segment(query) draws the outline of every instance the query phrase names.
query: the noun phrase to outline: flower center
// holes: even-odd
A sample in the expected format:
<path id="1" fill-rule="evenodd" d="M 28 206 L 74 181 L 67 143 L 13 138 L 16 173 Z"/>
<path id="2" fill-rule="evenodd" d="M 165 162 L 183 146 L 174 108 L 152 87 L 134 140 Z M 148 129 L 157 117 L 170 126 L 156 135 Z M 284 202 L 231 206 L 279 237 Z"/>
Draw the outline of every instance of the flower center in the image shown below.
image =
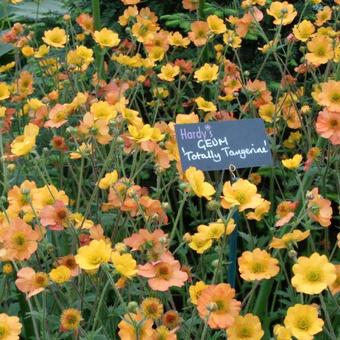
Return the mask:
<path id="1" fill-rule="evenodd" d="M 331 100 L 333 103 L 335 102 L 336 103 L 340 102 L 340 93 L 334 93 L 333 95 L 332 93 Z"/>
<path id="2" fill-rule="evenodd" d="M 163 263 L 158 265 L 157 264 L 156 272 L 156 276 L 165 280 L 169 280 L 171 277 L 171 269 L 168 264 Z"/>
<path id="3" fill-rule="evenodd" d="M 321 277 L 321 275 L 320 271 L 310 271 L 309 273 L 308 271 L 307 277 L 308 281 L 315 282 L 320 281 Z"/>
<path id="4" fill-rule="evenodd" d="M 247 199 L 246 195 L 243 193 L 238 193 L 236 198 L 239 203 L 242 204 L 246 203 Z"/>
<path id="5" fill-rule="evenodd" d="M 0 339 L 4 339 L 6 338 L 8 334 L 8 330 L 6 326 L 4 325 L 0 325 Z"/>
<path id="6" fill-rule="evenodd" d="M 14 242 L 18 247 L 23 248 L 25 246 L 26 242 L 26 238 L 24 234 L 22 233 L 17 233 L 14 238 Z"/>
<path id="7" fill-rule="evenodd" d="M 297 328 L 299 328 L 301 330 L 307 331 L 309 329 L 310 325 L 310 323 L 308 319 L 299 319 L 297 323 Z"/>
<path id="8" fill-rule="evenodd" d="M 224 313 L 228 311 L 228 303 L 224 300 L 217 300 L 213 302 L 216 304 L 216 312 L 219 313 Z"/>
<path id="9" fill-rule="evenodd" d="M 329 124 L 331 128 L 335 128 L 339 125 L 338 124 L 337 120 L 333 119 L 329 121 Z"/>
<path id="10" fill-rule="evenodd" d="M 315 54 L 320 57 L 321 57 L 325 56 L 326 52 L 325 54 L 325 48 L 323 47 L 318 47 L 315 52 Z"/>
<path id="11" fill-rule="evenodd" d="M 253 273 L 259 273 L 264 272 L 265 266 L 264 267 L 263 263 L 256 262 L 254 263 L 253 263 L 252 267 Z"/>
<path id="12" fill-rule="evenodd" d="M 251 330 L 249 328 L 245 327 L 243 327 L 243 329 L 242 327 L 238 333 L 239 336 L 243 338 L 251 338 L 252 334 L 251 335 Z"/>

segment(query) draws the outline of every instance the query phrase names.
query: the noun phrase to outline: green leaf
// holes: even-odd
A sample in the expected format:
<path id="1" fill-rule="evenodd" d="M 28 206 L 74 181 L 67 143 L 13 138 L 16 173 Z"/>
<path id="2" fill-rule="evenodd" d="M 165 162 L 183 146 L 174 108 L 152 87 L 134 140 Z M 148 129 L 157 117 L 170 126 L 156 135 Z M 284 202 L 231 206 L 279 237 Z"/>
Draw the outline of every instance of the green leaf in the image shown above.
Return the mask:
<path id="1" fill-rule="evenodd" d="M 14 46 L 10 44 L 8 44 L 0 43 L 0 57 L 4 55 L 14 49 Z M 0 34 L 1 36 L 1 32 Z"/>
<path id="2" fill-rule="evenodd" d="M 37 19 L 41 19 L 48 16 L 59 16 L 63 15 L 67 13 L 67 9 L 61 1 L 43 0 L 38 3 L 31 1 L 27 1 L 20 3 L 16 5 L 10 5 L 9 7 L 10 15 L 12 19 L 16 20 L 20 18 L 24 18 L 33 20 Z"/>

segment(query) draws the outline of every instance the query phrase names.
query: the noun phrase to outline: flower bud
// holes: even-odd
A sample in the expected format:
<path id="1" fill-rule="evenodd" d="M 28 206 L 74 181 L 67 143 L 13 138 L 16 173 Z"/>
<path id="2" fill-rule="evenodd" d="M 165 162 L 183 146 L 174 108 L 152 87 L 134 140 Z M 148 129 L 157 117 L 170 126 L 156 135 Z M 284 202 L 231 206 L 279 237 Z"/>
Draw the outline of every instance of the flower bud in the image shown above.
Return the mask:
<path id="1" fill-rule="evenodd" d="M 206 204 L 208 210 L 214 211 L 219 209 L 220 207 L 220 202 L 219 202 L 215 200 L 212 200 L 208 202 L 207 205 Z"/>
<path id="2" fill-rule="evenodd" d="M 136 313 L 138 309 L 139 306 L 137 302 L 133 301 L 129 302 L 127 307 L 129 312 L 132 313 Z"/>

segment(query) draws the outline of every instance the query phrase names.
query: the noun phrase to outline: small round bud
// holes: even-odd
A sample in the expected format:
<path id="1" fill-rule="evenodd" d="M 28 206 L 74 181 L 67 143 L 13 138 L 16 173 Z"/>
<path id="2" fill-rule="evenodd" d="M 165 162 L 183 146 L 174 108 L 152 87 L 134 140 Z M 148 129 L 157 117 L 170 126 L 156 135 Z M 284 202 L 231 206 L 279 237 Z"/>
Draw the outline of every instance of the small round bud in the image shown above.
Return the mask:
<path id="1" fill-rule="evenodd" d="M 217 268 L 219 261 L 220 260 L 216 259 L 212 261 L 211 264 L 213 268 Z"/>
<path id="2" fill-rule="evenodd" d="M 179 188 L 183 191 L 185 191 L 189 189 L 190 188 L 190 184 L 185 182 L 181 182 L 179 185 Z"/>
<path id="3" fill-rule="evenodd" d="M 14 171 L 16 168 L 16 166 L 13 162 L 12 164 L 8 164 L 7 166 L 7 170 L 10 171 Z"/>
<path id="4" fill-rule="evenodd" d="M 296 260 L 297 256 L 297 252 L 293 249 L 291 249 L 290 251 L 289 249 L 288 255 L 290 258 Z"/>
<path id="5" fill-rule="evenodd" d="M 249 77 L 250 73 L 248 70 L 245 70 L 244 72 L 244 76 L 247 77 Z"/>
<path id="6" fill-rule="evenodd" d="M 137 302 L 133 301 L 129 302 L 127 307 L 129 312 L 132 313 L 136 313 L 138 309 L 139 306 Z"/>
<path id="7" fill-rule="evenodd" d="M 206 204 L 208 210 L 213 211 L 218 210 L 220 207 L 220 202 L 219 202 L 215 200 L 212 200 L 208 202 L 207 205 Z"/>
<path id="8" fill-rule="evenodd" d="M 189 233 L 185 233 L 183 236 L 183 240 L 186 242 L 191 242 L 192 238 L 192 237 Z"/>
<path id="9" fill-rule="evenodd" d="M 67 21 L 71 20 L 71 16 L 69 14 L 65 14 L 63 17 L 64 20 Z"/>

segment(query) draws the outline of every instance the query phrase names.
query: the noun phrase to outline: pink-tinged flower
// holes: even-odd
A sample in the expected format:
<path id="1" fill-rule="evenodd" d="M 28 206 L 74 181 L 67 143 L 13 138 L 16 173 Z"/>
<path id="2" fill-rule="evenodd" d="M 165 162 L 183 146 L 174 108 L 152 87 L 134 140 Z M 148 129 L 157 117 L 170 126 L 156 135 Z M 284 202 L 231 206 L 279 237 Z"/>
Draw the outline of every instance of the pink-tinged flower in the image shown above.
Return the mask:
<path id="1" fill-rule="evenodd" d="M 37 250 L 38 244 L 37 242 L 40 238 L 40 234 L 38 231 L 34 230 L 20 218 L 13 218 L 10 223 L 9 227 L 6 231 L 2 236 L 3 247 L 6 251 L 6 258 L 11 261 L 20 260 L 25 260 L 30 258 L 33 253 Z"/>
<path id="2" fill-rule="evenodd" d="M 326 107 L 323 111 L 319 112 L 316 123 L 316 130 L 318 134 L 322 137 L 329 139 L 330 142 L 334 145 L 339 145 L 340 143 L 340 114 L 339 112 L 329 111 Z"/>
<path id="3" fill-rule="evenodd" d="M 69 112 L 68 106 L 65 104 L 57 104 L 49 111 L 48 121 L 45 122 L 44 127 L 49 128 L 58 128 L 65 124 L 66 123 L 68 118 Z"/>
<path id="4" fill-rule="evenodd" d="M 318 222 L 321 226 L 325 227 L 329 227 L 331 224 L 331 220 L 333 212 L 331 205 L 331 201 L 322 197 L 318 192 L 318 188 L 314 188 L 311 192 L 306 195 L 311 197 L 310 198 L 307 208 L 308 210 L 308 215 L 313 221 Z"/>
<path id="5" fill-rule="evenodd" d="M 154 245 L 159 242 L 160 239 L 166 236 L 166 235 L 161 229 L 157 229 L 151 233 L 146 229 L 141 229 L 136 233 L 135 233 L 131 236 L 123 240 L 124 244 L 132 248 L 132 250 L 140 250 L 140 249 L 146 242 L 150 243 Z"/>
<path id="6" fill-rule="evenodd" d="M 62 201 L 56 201 L 53 205 L 49 205 L 44 208 L 43 209 L 40 214 L 40 220 L 42 225 L 44 226 L 48 226 L 50 230 L 63 230 L 65 225 L 66 225 L 69 213 L 69 212 L 65 205 Z"/>
<path id="7" fill-rule="evenodd" d="M 188 274 L 181 270 L 181 266 L 179 261 L 175 260 L 171 254 L 165 252 L 159 261 L 148 263 L 144 265 L 139 265 L 138 270 L 138 275 L 148 278 L 148 283 L 150 287 L 154 290 L 161 291 L 166 291 L 173 286 L 182 287 L 188 279 Z"/>
<path id="8" fill-rule="evenodd" d="M 26 267 L 19 270 L 17 274 L 17 278 L 15 282 L 16 285 L 19 290 L 27 295 L 28 298 L 38 294 L 46 288 L 48 284 L 48 274 L 41 272 L 36 272 L 30 267 Z"/>
<path id="9" fill-rule="evenodd" d="M 76 263 L 74 255 L 68 255 L 58 259 L 57 263 L 61 266 L 61 265 L 65 266 L 70 269 L 71 273 L 71 277 L 72 275 L 74 277 L 79 275 L 80 273 L 80 269 L 77 263 Z"/>

